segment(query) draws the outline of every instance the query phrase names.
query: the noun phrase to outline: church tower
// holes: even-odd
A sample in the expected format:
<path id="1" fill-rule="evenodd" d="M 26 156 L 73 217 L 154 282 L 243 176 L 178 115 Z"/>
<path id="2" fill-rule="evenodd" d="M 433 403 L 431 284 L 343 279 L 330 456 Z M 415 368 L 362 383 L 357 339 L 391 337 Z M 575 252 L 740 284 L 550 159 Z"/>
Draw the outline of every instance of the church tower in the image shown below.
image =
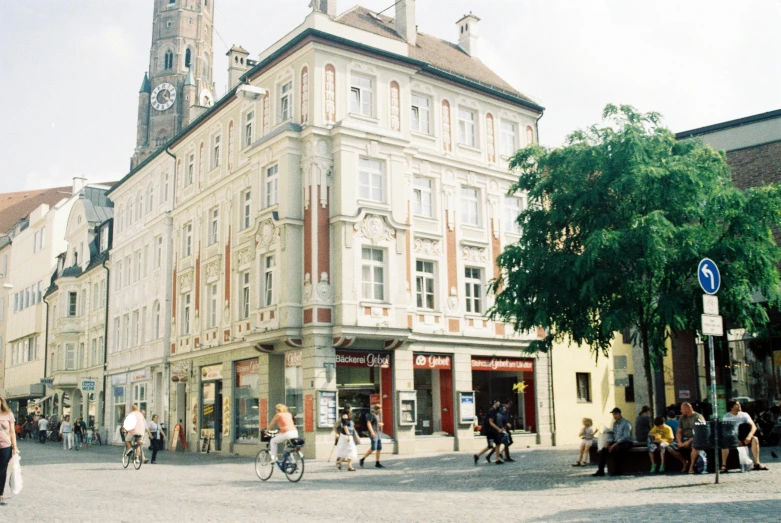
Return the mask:
<path id="1" fill-rule="evenodd" d="M 213 78 L 213 26 L 214 0 L 154 0 L 152 40 L 148 73 L 145 73 L 139 97 L 137 133 L 137 144 L 130 164 L 132 170 L 176 134 L 193 119 L 192 115 L 212 105 L 215 98 Z"/>

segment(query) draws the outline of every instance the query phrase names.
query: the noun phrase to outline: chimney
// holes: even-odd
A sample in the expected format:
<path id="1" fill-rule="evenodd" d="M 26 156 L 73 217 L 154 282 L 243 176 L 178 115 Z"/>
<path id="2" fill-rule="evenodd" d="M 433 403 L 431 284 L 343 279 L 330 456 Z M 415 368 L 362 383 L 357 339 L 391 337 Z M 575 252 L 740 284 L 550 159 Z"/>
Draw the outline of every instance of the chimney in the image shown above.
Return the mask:
<path id="1" fill-rule="evenodd" d="M 457 23 L 459 34 L 458 44 L 461 49 L 473 58 L 479 58 L 478 47 L 479 34 L 478 27 L 479 18 L 470 12 L 468 15 L 464 15 Z"/>
<path id="2" fill-rule="evenodd" d="M 73 180 L 73 185 L 72 194 L 77 194 L 82 188 L 86 186 L 87 182 L 87 179 L 82 177 L 74 177 Z"/>
<path id="3" fill-rule="evenodd" d="M 417 30 L 415 16 L 415 0 L 399 0 L 395 5 L 395 29 L 398 34 L 407 41 L 409 45 L 415 46 L 416 42 Z"/>
<path id="4" fill-rule="evenodd" d="M 329 17 L 334 18 L 337 16 L 337 11 L 336 0 L 311 0 L 310 5 L 315 11 L 323 13 L 328 15 Z"/>
<path id="5" fill-rule="evenodd" d="M 233 45 L 230 50 L 226 53 L 229 62 L 228 67 L 228 89 L 229 91 L 238 85 L 239 79 L 249 68 L 249 59 L 248 61 L 249 52 L 240 46 Z"/>

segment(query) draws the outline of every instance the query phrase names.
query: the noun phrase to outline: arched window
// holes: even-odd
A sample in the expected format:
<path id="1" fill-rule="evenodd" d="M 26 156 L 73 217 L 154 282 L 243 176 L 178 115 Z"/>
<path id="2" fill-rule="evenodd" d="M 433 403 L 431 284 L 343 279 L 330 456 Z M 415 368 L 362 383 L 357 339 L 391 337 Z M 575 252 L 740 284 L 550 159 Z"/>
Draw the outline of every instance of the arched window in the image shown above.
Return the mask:
<path id="1" fill-rule="evenodd" d="M 173 55 L 172 51 L 168 50 L 165 55 L 165 63 L 164 67 L 167 71 L 168 70 L 173 68 Z"/>
<path id="2" fill-rule="evenodd" d="M 185 68 L 190 68 L 191 64 L 191 51 L 189 48 L 186 50 L 185 57 Z"/>

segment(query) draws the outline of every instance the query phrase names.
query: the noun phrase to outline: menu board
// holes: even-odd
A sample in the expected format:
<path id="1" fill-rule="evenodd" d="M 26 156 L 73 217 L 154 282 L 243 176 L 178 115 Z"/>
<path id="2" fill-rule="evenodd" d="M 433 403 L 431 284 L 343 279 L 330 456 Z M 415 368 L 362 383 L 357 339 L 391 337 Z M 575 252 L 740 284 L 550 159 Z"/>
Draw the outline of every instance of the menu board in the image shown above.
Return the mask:
<path id="1" fill-rule="evenodd" d="M 475 409 L 474 392 L 459 392 L 460 419 L 460 423 L 465 424 L 475 422 Z"/>
<path id="2" fill-rule="evenodd" d="M 336 424 L 337 416 L 337 391 L 330 391 L 318 390 L 318 428 L 331 428 Z"/>
<path id="3" fill-rule="evenodd" d="M 416 411 L 417 395 L 415 391 L 399 391 L 399 416 L 400 414 L 399 423 L 401 425 L 415 425 L 417 421 L 416 418 Z"/>

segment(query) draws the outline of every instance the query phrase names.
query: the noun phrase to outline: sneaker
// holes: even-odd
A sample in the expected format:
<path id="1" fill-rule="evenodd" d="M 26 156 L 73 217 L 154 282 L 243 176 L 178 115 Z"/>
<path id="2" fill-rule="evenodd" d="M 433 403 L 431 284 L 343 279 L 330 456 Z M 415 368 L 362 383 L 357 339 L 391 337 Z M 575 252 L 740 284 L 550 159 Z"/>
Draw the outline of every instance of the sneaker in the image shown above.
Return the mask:
<path id="1" fill-rule="evenodd" d="M 377 462 L 375 464 L 375 468 L 386 468 L 381 463 Z"/>
<path id="2" fill-rule="evenodd" d="M 508 457 L 503 461 L 508 462 L 515 462 L 516 460 L 512 459 L 514 458 Z"/>
<path id="3" fill-rule="evenodd" d="M 605 474 L 603 470 L 598 470 L 598 471 L 591 475 L 594 477 L 600 477 L 605 476 Z"/>
<path id="4" fill-rule="evenodd" d="M 485 457 L 485 458 L 488 463 L 491 463 L 491 456 L 490 454 Z"/>
<path id="5" fill-rule="evenodd" d="M 364 465 L 365 458 L 361 458 L 359 461 L 360 466 L 361 466 L 363 469 Z"/>
<path id="6" fill-rule="evenodd" d="M 477 465 L 479 458 L 479 457 L 476 453 L 474 456 L 473 454 L 474 464 Z"/>
<path id="7" fill-rule="evenodd" d="M 661 465 L 658 470 L 658 472 L 662 473 L 665 472 L 665 466 L 663 465 Z"/>
<path id="8" fill-rule="evenodd" d="M 656 473 L 658 469 L 658 466 L 656 465 L 652 465 L 650 469 L 650 473 Z"/>
<path id="9" fill-rule="evenodd" d="M 499 465 L 504 464 L 504 461 L 500 460 L 496 460 L 495 464 Z"/>

